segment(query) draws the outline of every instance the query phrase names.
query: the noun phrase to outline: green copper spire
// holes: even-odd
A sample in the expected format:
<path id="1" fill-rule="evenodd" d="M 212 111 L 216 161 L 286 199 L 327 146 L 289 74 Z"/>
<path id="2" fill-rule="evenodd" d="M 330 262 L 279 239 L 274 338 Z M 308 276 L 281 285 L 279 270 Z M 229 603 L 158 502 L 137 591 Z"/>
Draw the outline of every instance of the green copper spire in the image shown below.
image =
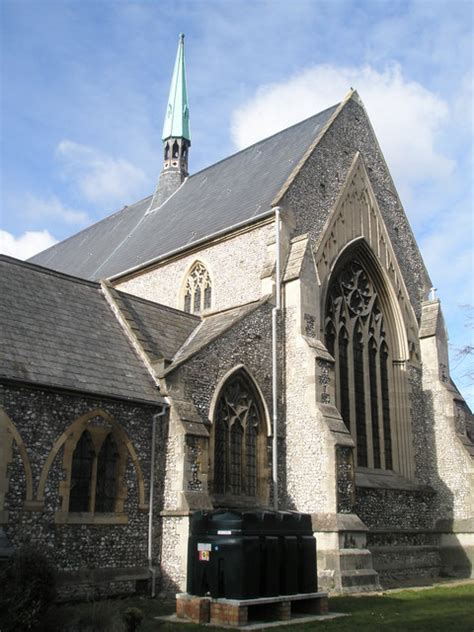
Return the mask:
<path id="1" fill-rule="evenodd" d="M 184 48 L 184 34 L 180 34 L 178 48 L 169 95 L 162 136 L 163 141 L 169 138 L 183 138 L 191 142 L 189 119 L 189 108 L 187 91 Z"/>

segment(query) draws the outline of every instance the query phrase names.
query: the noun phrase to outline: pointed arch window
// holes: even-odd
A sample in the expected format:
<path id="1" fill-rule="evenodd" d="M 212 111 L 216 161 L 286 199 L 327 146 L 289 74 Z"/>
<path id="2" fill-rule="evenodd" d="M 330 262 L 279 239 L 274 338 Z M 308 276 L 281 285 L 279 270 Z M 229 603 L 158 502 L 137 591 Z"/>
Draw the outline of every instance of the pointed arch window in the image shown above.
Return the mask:
<path id="1" fill-rule="evenodd" d="M 208 271 L 204 265 L 200 262 L 196 262 L 190 272 L 186 281 L 184 296 L 184 311 L 189 313 L 200 314 L 205 310 L 211 308 L 212 302 L 212 288 L 211 279 Z"/>
<path id="2" fill-rule="evenodd" d="M 216 495 L 234 498 L 249 498 L 255 502 L 256 497 L 261 499 L 265 496 L 266 448 L 267 442 L 263 412 L 260 398 L 250 380 L 242 371 L 230 378 L 223 388 L 218 401 L 213 426 L 214 444 L 213 490 Z"/>
<path id="3" fill-rule="evenodd" d="M 354 258 L 337 271 L 330 283 L 325 313 L 325 330 L 326 346 L 336 361 L 336 401 L 342 417 L 347 427 L 352 433 L 356 446 L 357 466 L 392 469 L 392 450 L 389 385 L 390 381 L 390 353 L 385 326 L 385 321 L 380 299 L 376 288 L 360 261 Z"/>
<path id="4" fill-rule="evenodd" d="M 79 440 L 73 454 L 71 474 L 70 501 L 69 509 L 73 512 L 86 512 L 90 510 L 92 472 L 94 461 L 94 449 L 89 431 L 84 431 Z"/>
<path id="5" fill-rule="evenodd" d="M 87 429 L 82 434 L 74 450 L 72 458 L 70 491 L 69 496 L 69 512 L 91 512 L 99 513 L 114 512 L 117 493 L 117 466 L 119 455 L 117 444 L 112 433 L 103 434 L 93 438 Z"/>

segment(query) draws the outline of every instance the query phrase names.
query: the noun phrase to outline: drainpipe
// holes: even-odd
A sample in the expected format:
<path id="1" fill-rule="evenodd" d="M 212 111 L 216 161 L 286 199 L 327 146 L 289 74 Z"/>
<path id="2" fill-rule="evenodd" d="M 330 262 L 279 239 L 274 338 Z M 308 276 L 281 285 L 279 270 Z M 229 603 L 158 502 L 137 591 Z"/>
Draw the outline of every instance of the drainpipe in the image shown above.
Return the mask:
<path id="1" fill-rule="evenodd" d="M 275 306 L 272 310 L 272 409 L 273 419 L 272 430 L 273 434 L 272 451 L 272 467 L 273 499 L 274 509 L 278 511 L 278 451 L 277 438 L 278 416 L 278 368 L 277 364 L 278 360 L 278 316 L 281 306 L 281 265 L 280 242 L 280 207 L 275 207 L 275 238 L 276 260 L 275 283 Z"/>
<path id="2" fill-rule="evenodd" d="M 153 565 L 153 514 L 154 492 L 155 452 L 156 454 L 156 430 L 158 419 L 164 416 L 169 408 L 169 404 L 163 404 L 161 411 L 153 416 L 152 435 L 152 443 L 150 473 L 150 487 L 149 502 L 148 525 L 148 550 L 147 554 L 148 560 L 148 567 L 151 577 L 151 597 L 154 598 L 156 590 L 156 569 Z"/>

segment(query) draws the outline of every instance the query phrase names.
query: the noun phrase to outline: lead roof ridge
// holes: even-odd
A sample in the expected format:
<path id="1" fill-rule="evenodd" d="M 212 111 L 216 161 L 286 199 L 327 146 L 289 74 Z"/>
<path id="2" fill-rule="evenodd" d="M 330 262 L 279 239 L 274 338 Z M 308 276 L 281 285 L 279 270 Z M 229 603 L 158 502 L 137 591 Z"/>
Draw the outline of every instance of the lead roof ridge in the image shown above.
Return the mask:
<path id="1" fill-rule="evenodd" d="M 241 149 L 209 165 L 190 175 L 187 179 L 188 181 L 205 171 L 214 167 L 238 155 L 255 147 L 260 144 L 265 142 L 271 139 L 308 121 L 313 118 L 317 117 L 334 108 L 338 107 L 343 102 L 339 102 L 306 118 L 280 130 Z"/>
<path id="2" fill-rule="evenodd" d="M 80 277 L 54 269 L 26 260 L 21 260 L 4 254 L 0 254 L 0 262 L 3 262 L 20 267 L 31 268 L 35 269 L 39 273 L 62 278 L 69 281 L 93 287 L 99 289 L 101 284 L 97 281 L 94 281 Z"/>

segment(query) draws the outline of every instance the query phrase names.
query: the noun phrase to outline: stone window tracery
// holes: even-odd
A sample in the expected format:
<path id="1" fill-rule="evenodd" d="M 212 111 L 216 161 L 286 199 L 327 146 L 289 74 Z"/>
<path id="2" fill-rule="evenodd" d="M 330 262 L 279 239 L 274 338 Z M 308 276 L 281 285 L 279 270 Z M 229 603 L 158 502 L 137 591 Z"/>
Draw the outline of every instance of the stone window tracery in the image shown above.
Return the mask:
<path id="1" fill-rule="evenodd" d="M 265 466 L 266 438 L 262 409 L 258 396 L 250 382 L 242 372 L 229 379 L 221 393 L 217 404 L 214 422 L 214 454 L 213 493 L 220 495 L 241 496 L 254 498 L 258 495 L 259 481 Z"/>
<path id="2" fill-rule="evenodd" d="M 189 274 L 186 283 L 184 295 L 184 311 L 189 313 L 200 314 L 205 310 L 211 308 L 212 302 L 212 286 L 210 276 L 205 266 L 200 262 L 196 262 Z"/>
<path id="3" fill-rule="evenodd" d="M 328 350 L 336 360 L 336 401 L 343 420 L 353 436 L 356 446 L 357 466 L 392 469 L 392 451 L 390 405 L 390 354 L 381 302 L 375 286 L 359 260 L 352 260 L 344 265 L 336 274 L 330 284 L 326 306 L 325 321 L 325 337 Z"/>

